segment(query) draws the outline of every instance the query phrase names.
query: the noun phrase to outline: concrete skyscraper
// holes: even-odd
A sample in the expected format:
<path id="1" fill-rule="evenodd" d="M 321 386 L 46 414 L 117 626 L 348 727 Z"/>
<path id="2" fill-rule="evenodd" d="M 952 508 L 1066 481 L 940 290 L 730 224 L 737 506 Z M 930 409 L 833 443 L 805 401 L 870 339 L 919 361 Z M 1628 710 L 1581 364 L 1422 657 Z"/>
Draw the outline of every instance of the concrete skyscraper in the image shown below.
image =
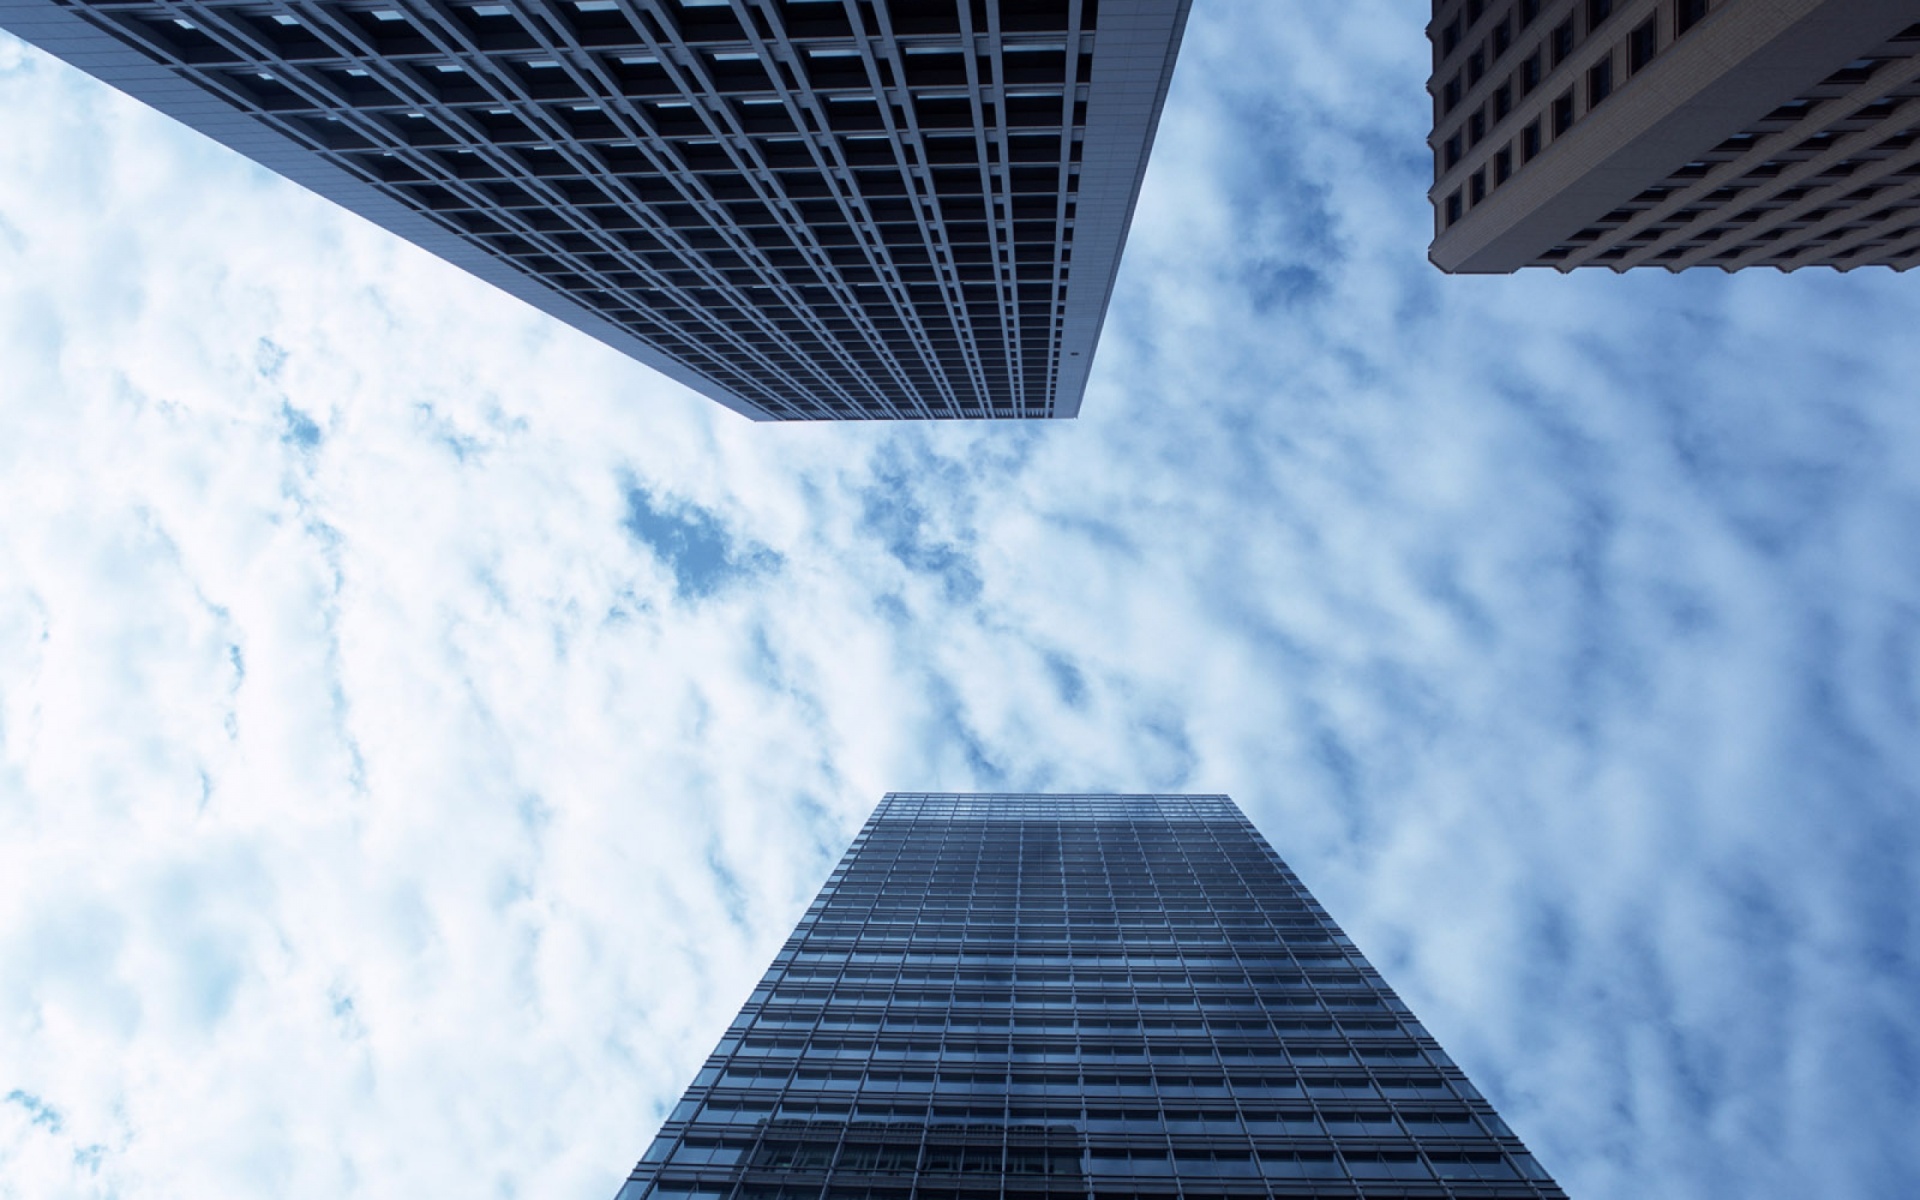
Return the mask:
<path id="1" fill-rule="evenodd" d="M 1544 1198 L 1564 1195 L 1226 796 L 991 796 L 892 794 L 879 805 L 619 1194 L 623 1200 L 1184 1200 L 1273 1197 Z"/>
<path id="2" fill-rule="evenodd" d="M 1538 266 L 1779 268 L 1886 265 L 1902 271 L 1920 262 L 1920 0 L 1436 0 L 1431 23 L 1435 238 L 1429 256 L 1444 272 L 1497 273 Z"/>
<path id="3" fill-rule="evenodd" d="M 1076 416 L 1190 3 L 1183 0 L 0 0 L 0 26 L 746 415 L 766 419 Z"/>

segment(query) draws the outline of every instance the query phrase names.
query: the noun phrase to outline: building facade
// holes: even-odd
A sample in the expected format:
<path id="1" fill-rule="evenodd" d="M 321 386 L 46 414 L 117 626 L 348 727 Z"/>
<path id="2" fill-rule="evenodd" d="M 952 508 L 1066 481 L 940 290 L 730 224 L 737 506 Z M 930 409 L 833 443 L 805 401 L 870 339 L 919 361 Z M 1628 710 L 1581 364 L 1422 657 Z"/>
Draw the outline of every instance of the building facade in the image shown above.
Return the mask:
<path id="1" fill-rule="evenodd" d="M 1219 1200 L 1236 1197 L 1561 1198 L 1562 1192 L 1226 796 L 982 796 L 891 794 L 877 808 L 619 1194 L 619 1200 Z"/>
<path id="2" fill-rule="evenodd" d="M 1070 417 L 1077 414 L 1190 0 L 0 0 L 0 26 L 744 414 L 759 419 Z"/>
<path id="3" fill-rule="evenodd" d="M 1920 0 L 1436 0 L 1431 24 L 1435 235 L 1429 258 L 1446 272 L 1505 273 L 1527 266 L 1681 269 L 1885 265 L 1901 271 L 1920 263 Z"/>

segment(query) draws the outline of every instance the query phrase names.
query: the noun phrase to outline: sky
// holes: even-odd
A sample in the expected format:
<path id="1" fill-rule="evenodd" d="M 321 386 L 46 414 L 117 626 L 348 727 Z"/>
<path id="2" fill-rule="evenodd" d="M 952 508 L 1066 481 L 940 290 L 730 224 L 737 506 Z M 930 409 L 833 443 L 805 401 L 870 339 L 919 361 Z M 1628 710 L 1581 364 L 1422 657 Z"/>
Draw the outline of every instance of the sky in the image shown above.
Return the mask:
<path id="1" fill-rule="evenodd" d="M 1428 265 L 1424 9 L 1413 0 L 1291 5 L 1201 0 L 1193 15 L 1080 420 L 1045 424 L 784 426 L 750 423 L 2 34 L 0 43 L 0 1197 L 610 1197 L 870 808 L 888 789 L 1229 792 L 1574 1197 L 1913 1197 L 1920 1185 L 1920 282 L 1882 270 L 1444 278 Z"/>

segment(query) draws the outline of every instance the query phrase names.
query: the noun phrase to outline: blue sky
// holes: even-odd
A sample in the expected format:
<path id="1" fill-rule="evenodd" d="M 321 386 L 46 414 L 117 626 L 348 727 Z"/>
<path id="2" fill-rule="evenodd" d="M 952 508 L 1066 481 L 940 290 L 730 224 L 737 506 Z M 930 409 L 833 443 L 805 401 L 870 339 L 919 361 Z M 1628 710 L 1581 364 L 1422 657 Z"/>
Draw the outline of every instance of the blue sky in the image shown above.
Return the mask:
<path id="1" fill-rule="evenodd" d="M 0 49 L 0 794 L 0 1197 L 610 1195 L 865 813 L 885 789 L 1157 789 L 1231 792 L 1573 1195 L 1695 1198 L 1920 1195 L 1920 796 L 1920 291 L 1890 272 L 1445 279 L 1426 266 L 1424 17 L 1419 4 L 1273 5 L 1198 4 L 1081 420 L 1049 427 L 771 427 L 747 423 L 13 41 Z"/>

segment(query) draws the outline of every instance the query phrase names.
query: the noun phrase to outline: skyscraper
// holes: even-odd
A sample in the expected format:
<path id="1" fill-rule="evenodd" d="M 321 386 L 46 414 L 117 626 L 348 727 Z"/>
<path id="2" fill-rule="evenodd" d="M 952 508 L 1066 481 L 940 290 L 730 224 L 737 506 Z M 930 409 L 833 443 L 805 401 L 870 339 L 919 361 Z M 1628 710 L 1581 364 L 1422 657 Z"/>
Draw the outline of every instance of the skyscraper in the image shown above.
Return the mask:
<path id="1" fill-rule="evenodd" d="M 1526 266 L 1682 269 L 1886 265 L 1902 271 L 1920 262 L 1920 0 L 1436 0 L 1431 24 L 1435 235 L 1429 258 L 1447 272 L 1502 273 Z"/>
<path id="2" fill-rule="evenodd" d="M 1158 1200 L 1245 1197 L 1562 1197 L 1556 1185 L 1226 796 L 990 796 L 891 794 L 875 811 L 638 1165 L 618 1200 Z"/>
<path id="3" fill-rule="evenodd" d="M 260 162 L 748 416 L 764 419 L 1076 416 L 1191 0 L 78 0 L 0 0 L 0 25 Z"/>

